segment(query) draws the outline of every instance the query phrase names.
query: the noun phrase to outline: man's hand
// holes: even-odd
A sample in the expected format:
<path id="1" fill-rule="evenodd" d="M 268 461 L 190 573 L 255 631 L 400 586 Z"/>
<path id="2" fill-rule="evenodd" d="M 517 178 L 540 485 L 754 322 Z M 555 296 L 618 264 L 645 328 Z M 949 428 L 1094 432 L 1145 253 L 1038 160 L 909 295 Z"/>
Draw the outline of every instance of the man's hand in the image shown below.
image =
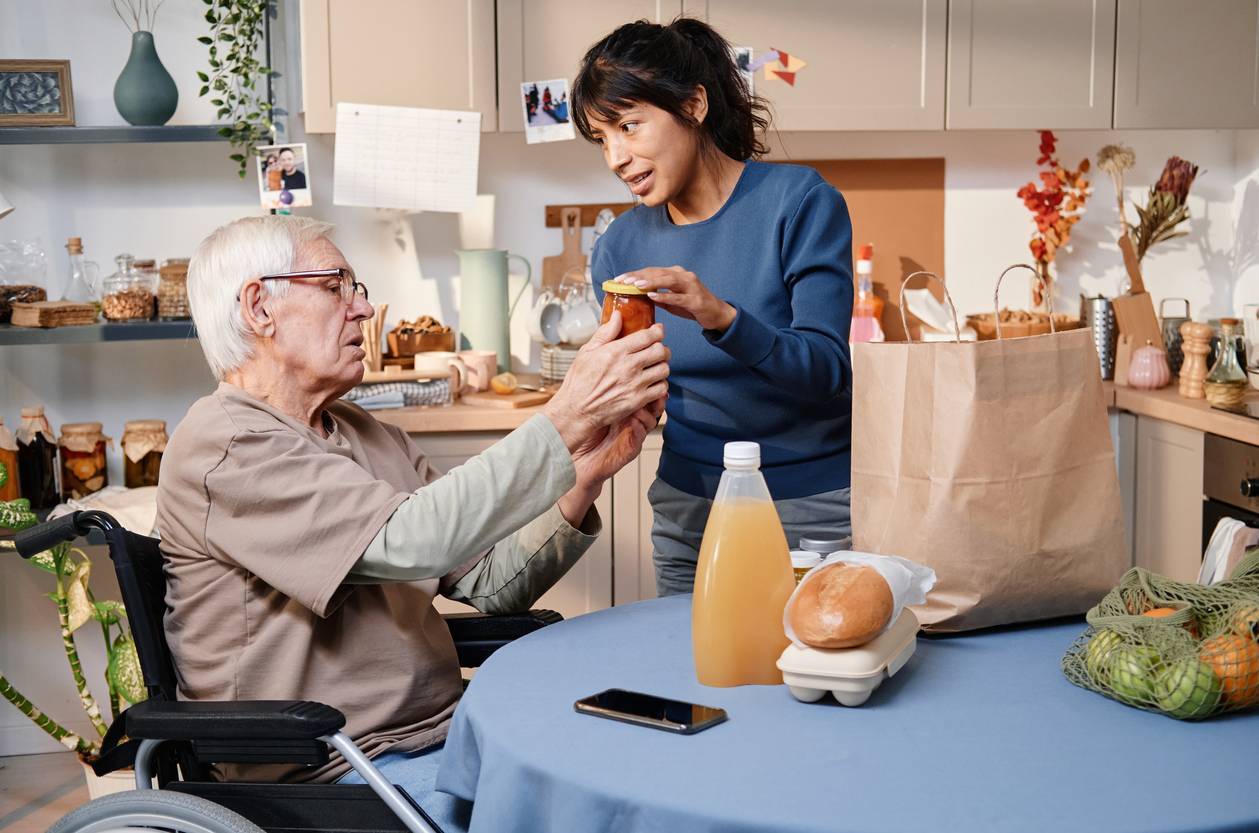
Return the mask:
<path id="1" fill-rule="evenodd" d="M 554 424 L 570 452 L 587 445 L 595 438 L 603 439 L 600 429 L 620 423 L 657 400 L 663 401 L 667 394 L 668 360 L 671 352 L 662 344 L 663 326 L 659 324 L 618 339 L 622 318 L 617 311 L 579 351 L 559 390 L 543 411 Z"/>
<path id="2" fill-rule="evenodd" d="M 699 279 L 695 274 L 675 265 L 668 268 L 650 267 L 626 274 L 617 280 L 647 291 L 648 297 L 659 306 L 677 316 L 694 320 L 704 329 L 725 332 L 733 323 L 738 312 L 733 306 L 714 295 Z"/>
<path id="3" fill-rule="evenodd" d="M 566 520 L 575 527 L 579 525 L 593 503 L 599 496 L 603 483 L 640 454 L 644 438 L 658 423 L 664 407 L 664 400 L 656 400 L 615 425 L 602 428 L 573 452 L 573 461 L 576 472 L 576 485 L 559 500 L 558 505 Z"/>

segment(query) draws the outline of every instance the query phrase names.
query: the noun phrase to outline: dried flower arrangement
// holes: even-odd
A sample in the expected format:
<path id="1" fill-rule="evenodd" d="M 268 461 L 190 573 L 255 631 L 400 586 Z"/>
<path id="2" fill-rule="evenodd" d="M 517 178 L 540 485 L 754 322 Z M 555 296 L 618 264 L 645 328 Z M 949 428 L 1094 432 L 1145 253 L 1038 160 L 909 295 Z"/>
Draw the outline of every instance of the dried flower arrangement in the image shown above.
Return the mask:
<path id="1" fill-rule="evenodd" d="M 1029 246 L 1043 283 L 1033 288 L 1033 304 L 1038 307 L 1044 304 L 1046 295 L 1052 295 L 1052 278 L 1049 269 L 1059 249 L 1068 246 L 1072 227 L 1080 220 L 1091 192 L 1087 176 L 1090 164 L 1087 158 L 1083 159 L 1075 170 L 1066 169 L 1056 157 L 1056 137 L 1052 131 L 1041 131 L 1037 165 L 1046 167 L 1039 174 L 1041 187 L 1030 181 L 1017 191 L 1017 195 L 1032 213 L 1036 227 Z"/>
<path id="2" fill-rule="evenodd" d="M 1109 174 L 1116 191 L 1123 236 L 1129 238 L 1139 263 L 1154 244 L 1189 234 L 1186 230 L 1177 230 L 1177 226 L 1189 219 L 1187 195 L 1199 171 L 1197 166 L 1177 156 L 1168 159 L 1158 181 L 1150 188 L 1144 206 L 1133 203 L 1139 222 L 1134 226 L 1129 223 L 1125 211 L 1124 174 L 1135 165 L 1135 155 L 1131 149 L 1121 144 L 1104 146 L 1098 153 L 1098 166 Z"/>

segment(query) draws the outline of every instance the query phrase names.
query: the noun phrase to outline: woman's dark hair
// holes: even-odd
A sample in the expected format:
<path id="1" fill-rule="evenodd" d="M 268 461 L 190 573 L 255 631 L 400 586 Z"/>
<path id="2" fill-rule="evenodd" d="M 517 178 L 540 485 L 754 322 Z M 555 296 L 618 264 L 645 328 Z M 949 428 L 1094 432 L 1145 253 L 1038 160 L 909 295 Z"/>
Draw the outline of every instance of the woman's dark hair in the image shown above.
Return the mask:
<path id="1" fill-rule="evenodd" d="M 706 22 L 682 16 L 666 26 L 642 20 L 621 26 L 590 49 L 584 57 L 572 90 L 572 119 L 584 138 L 595 141 L 588 114 L 611 122 L 635 103 L 646 103 L 662 109 L 699 132 L 702 138 L 737 162 L 759 157 L 769 152 L 757 136 L 769 126 L 769 111 L 764 101 L 749 91 L 728 42 Z M 700 84 L 707 91 L 708 111 L 703 123 L 697 123 L 683 108 Z"/>

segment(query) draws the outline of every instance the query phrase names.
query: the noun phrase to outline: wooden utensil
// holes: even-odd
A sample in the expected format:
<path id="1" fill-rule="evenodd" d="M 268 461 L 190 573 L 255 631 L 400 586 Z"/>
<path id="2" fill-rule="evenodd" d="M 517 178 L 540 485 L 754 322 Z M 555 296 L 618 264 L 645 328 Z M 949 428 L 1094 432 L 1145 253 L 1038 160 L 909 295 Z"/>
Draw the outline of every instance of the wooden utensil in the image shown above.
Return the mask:
<path id="1" fill-rule="evenodd" d="M 587 258 L 581 247 L 581 208 L 574 206 L 568 206 L 562 209 L 562 229 L 563 245 L 561 254 L 543 258 L 542 269 L 541 288 L 554 293 L 559 289 L 566 274 L 571 270 L 579 270 L 583 275 L 587 264 Z"/>
<path id="2" fill-rule="evenodd" d="M 363 361 L 368 373 L 379 372 L 383 369 L 382 360 L 381 335 L 388 307 L 387 302 L 376 305 L 373 317 L 360 322 L 364 338 L 364 348 L 366 355 Z"/>
<path id="3" fill-rule="evenodd" d="M 551 390 L 537 391 L 518 391 L 511 394 L 498 394 L 491 392 L 476 392 L 464 394 L 462 400 L 464 404 L 511 409 L 529 407 L 545 404 L 552 398 L 555 392 Z"/>
<path id="4" fill-rule="evenodd" d="M 1118 244 L 1122 254 L 1125 267 L 1130 279 L 1130 287 L 1129 294 L 1139 294 L 1145 292 L 1143 280 L 1137 255 L 1130 237 L 1125 234 L 1119 239 Z"/>
<path id="5" fill-rule="evenodd" d="M 1184 360 L 1180 372 L 1178 392 L 1181 397 L 1193 399 L 1205 399 L 1205 390 L 1204 381 L 1209 371 L 1206 362 L 1213 330 L 1209 324 L 1189 321 L 1181 325 L 1180 331 L 1183 339 Z"/>

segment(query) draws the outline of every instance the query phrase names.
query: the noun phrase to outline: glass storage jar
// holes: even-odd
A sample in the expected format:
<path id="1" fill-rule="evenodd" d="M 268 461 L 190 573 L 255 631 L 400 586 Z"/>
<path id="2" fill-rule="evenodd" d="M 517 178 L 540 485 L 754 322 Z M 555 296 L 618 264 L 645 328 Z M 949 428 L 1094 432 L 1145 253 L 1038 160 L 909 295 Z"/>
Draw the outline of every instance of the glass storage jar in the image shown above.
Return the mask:
<path id="1" fill-rule="evenodd" d="M 124 253 L 115 258 L 118 268 L 115 273 L 104 279 L 102 287 L 102 309 L 106 318 L 115 321 L 131 321 L 146 320 L 152 317 L 156 287 L 156 272 L 151 268 L 153 261 L 147 261 L 150 267 L 143 269 L 137 268 L 135 259 L 132 255 Z"/>
<path id="2" fill-rule="evenodd" d="M 652 326 L 655 322 L 655 306 L 643 290 L 635 286 L 610 280 L 603 282 L 602 288 L 605 293 L 600 324 L 606 323 L 614 311 L 620 311 L 622 315 L 621 337 Z"/>
<path id="3" fill-rule="evenodd" d="M 124 480 L 126 488 L 137 488 L 157 485 L 162 457 L 168 440 L 165 420 L 134 420 L 125 423 L 121 444 L 124 457 Z"/>
<path id="4" fill-rule="evenodd" d="M 0 463 L 4 468 L 3 474 L 0 478 L 0 501 L 8 501 L 16 499 L 20 496 L 19 482 L 20 482 L 17 441 L 15 435 L 2 423 L 4 419 L 0 418 Z"/>
<path id="5" fill-rule="evenodd" d="M 21 496 L 29 501 L 33 510 L 51 509 L 60 501 L 57 480 L 57 443 L 45 416 L 43 406 L 35 406 L 21 409 L 21 423 L 16 435 L 18 446 L 18 466 Z"/>
<path id="6" fill-rule="evenodd" d="M 97 422 L 63 424 L 59 441 L 61 461 L 61 500 L 79 499 L 100 490 L 109 484 L 105 451 L 106 444 L 112 441 L 103 435 L 101 423 Z"/>
<path id="7" fill-rule="evenodd" d="M 174 258 L 165 260 L 160 269 L 160 276 L 157 294 L 157 314 L 160 319 L 169 320 L 183 320 L 191 318 L 187 290 L 187 274 L 189 258 Z"/>

